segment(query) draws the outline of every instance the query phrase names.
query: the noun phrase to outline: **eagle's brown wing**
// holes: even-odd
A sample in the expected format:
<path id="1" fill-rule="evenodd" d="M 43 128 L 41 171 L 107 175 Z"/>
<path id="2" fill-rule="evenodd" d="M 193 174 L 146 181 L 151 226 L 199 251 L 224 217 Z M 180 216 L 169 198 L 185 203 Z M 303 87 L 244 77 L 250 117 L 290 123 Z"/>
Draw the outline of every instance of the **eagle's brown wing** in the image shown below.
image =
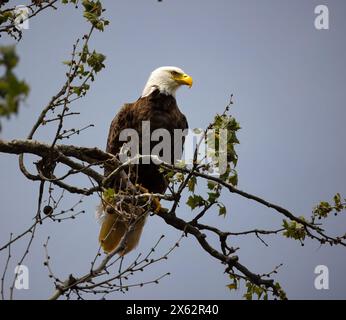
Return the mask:
<path id="1" fill-rule="evenodd" d="M 125 142 L 119 140 L 121 131 L 125 129 L 133 129 L 139 134 L 139 154 L 145 154 L 142 150 L 142 139 L 150 139 L 150 137 L 142 137 L 142 127 L 143 121 L 150 121 L 150 134 L 157 129 L 165 129 L 170 133 L 171 139 L 171 157 L 170 161 L 173 165 L 182 156 L 184 143 L 186 132 L 181 135 L 174 135 L 174 129 L 184 130 L 188 128 L 186 117 L 182 114 L 177 105 L 174 97 L 161 94 L 155 92 L 148 96 L 140 98 L 134 103 L 124 105 L 113 120 L 110 127 L 107 143 L 107 152 L 117 155 Z M 139 164 L 136 172 L 136 176 L 132 176 L 132 182 L 136 182 L 140 184 L 151 192 L 156 193 L 165 193 L 167 186 L 167 182 L 164 176 L 155 164 Z M 116 180 L 114 183 L 115 188 L 121 185 L 127 185 Z M 158 142 L 151 142 L 151 149 L 153 149 Z M 110 172 L 106 167 L 105 172 L 106 177 Z"/>

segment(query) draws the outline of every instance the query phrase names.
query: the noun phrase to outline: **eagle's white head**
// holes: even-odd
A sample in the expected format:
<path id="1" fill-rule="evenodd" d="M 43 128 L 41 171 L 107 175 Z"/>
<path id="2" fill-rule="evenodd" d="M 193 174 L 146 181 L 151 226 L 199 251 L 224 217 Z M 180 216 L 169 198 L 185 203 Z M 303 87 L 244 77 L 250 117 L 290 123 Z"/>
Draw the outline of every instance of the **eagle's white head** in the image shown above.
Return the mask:
<path id="1" fill-rule="evenodd" d="M 159 89 L 160 92 L 169 95 L 175 96 L 176 90 L 182 85 L 186 85 L 191 87 L 193 83 L 191 76 L 187 75 L 183 70 L 177 67 L 169 66 L 165 66 L 156 69 L 152 72 L 146 84 L 142 93 L 142 97 L 148 96 L 151 93 L 156 89 Z"/>

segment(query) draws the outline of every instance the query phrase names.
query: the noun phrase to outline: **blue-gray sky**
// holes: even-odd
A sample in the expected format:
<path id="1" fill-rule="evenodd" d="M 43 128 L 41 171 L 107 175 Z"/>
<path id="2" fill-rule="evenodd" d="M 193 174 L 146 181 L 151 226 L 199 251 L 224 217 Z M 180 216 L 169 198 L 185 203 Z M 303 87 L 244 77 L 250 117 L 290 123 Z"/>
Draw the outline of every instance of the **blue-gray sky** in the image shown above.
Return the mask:
<path id="1" fill-rule="evenodd" d="M 345 137 L 346 65 L 345 55 L 346 3 L 342 0 L 316 1 L 250 0 L 184 1 L 125 0 L 121 1 L 104 1 L 107 16 L 111 23 L 104 33 L 95 34 L 90 45 L 107 56 L 106 69 L 99 74 L 87 97 L 74 105 L 75 109 L 82 112 L 81 116 L 70 121 L 67 125 L 81 127 L 92 122 L 96 125 L 68 143 L 104 148 L 110 121 L 122 104 L 138 98 L 150 72 L 155 68 L 164 65 L 177 65 L 193 76 L 195 84 L 190 91 L 183 87 L 177 94 L 178 103 L 189 120 L 190 127 L 205 127 L 216 112 L 222 112 L 232 92 L 235 96 L 233 113 L 241 124 L 238 171 L 240 188 L 283 206 L 300 215 L 310 216 L 313 206 L 321 200 L 329 200 L 337 191 L 346 196 L 345 172 L 346 166 Z M 16 73 L 30 83 L 31 90 L 29 98 L 16 117 L 2 123 L 1 137 L 5 139 L 24 138 L 43 107 L 64 81 L 65 66 L 60 62 L 68 59 L 74 40 L 88 30 L 80 11 L 67 6 L 56 11 L 48 10 L 30 21 L 30 26 L 17 46 L 21 60 Z M 268 237 L 269 248 L 252 236 L 232 239 L 232 245 L 241 247 L 238 253 L 241 262 L 257 273 L 266 273 L 280 263 L 284 263 L 276 277 L 287 292 L 289 298 L 346 298 L 346 281 L 343 273 L 346 267 L 345 249 L 341 247 L 322 247 L 308 240 L 303 248 L 297 242 L 279 237 Z M 78 275 L 87 271 L 98 246 L 97 239 L 98 227 L 93 214 L 98 201 L 96 196 L 85 200 L 81 207 L 87 211 L 72 222 L 50 223 L 39 228 L 30 256 L 24 261 L 30 270 L 30 290 L 15 291 L 18 298 L 46 299 L 54 288 L 43 265 L 44 253 L 42 245 L 48 235 L 52 236 L 50 246 L 53 270 L 62 278 L 71 273 Z M 144 281 L 168 271 L 172 273 L 159 284 L 131 290 L 125 295 L 119 294 L 113 298 L 163 299 L 168 298 L 217 298 L 226 299 L 239 298 L 243 292 L 231 293 L 226 287 L 228 280 L 221 265 L 205 253 L 190 236 L 166 261 L 153 266 L 138 277 Z M 19 172 L 15 156 L 0 155 L 0 183 L 1 205 L 0 244 L 5 243 L 11 231 L 18 233 L 31 223 L 37 201 L 38 185 L 25 179 Z M 254 228 L 274 228 L 281 225 L 282 217 L 275 212 L 234 195 L 224 193 L 223 198 L 229 212 L 225 220 L 210 212 L 204 221 L 232 231 L 239 231 Z M 137 252 L 146 252 L 161 233 L 167 234 L 161 249 L 169 247 L 181 235 L 156 217 L 150 217 Z M 330 289 L 319 291 L 314 288 L 314 267 L 321 264 L 328 265 L 330 274 Z M 330 12 L 330 29 L 318 31 L 314 26 L 314 7 L 320 4 L 328 5 Z M 327 224 L 330 233 L 346 232 L 346 217 L 333 217 Z M 186 206 L 180 206 L 179 215 L 188 220 L 194 216 Z M 48 129 L 42 129 L 37 136 L 38 140 L 49 141 Z M 25 240 L 12 248 L 18 254 L 24 250 Z M 6 253 L 0 253 L 0 268 L 4 268 Z M 76 200 L 74 196 L 66 195 L 66 206 Z M 1 38 L 1 44 L 14 43 L 11 39 Z M 17 258 L 16 254 L 10 266 L 11 274 Z"/>

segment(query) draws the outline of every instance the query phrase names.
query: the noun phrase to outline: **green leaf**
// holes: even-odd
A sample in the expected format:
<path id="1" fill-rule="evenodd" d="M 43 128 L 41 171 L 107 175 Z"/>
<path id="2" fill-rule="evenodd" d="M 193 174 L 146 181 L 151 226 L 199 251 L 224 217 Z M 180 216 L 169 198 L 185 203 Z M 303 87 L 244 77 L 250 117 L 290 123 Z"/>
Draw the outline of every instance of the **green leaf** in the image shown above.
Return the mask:
<path id="1" fill-rule="evenodd" d="M 86 63 L 88 55 L 89 55 L 89 49 L 87 44 L 86 43 L 83 47 L 81 54 L 81 62 Z"/>
<path id="2" fill-rule="evenodd" d="M 285 229 L 284 233 L 282 234 L 288 238 L 292 238 L 296 240 L 300 240 L 301 241 L 305 239 L 306 235 L 306 231 L 303 225 L 295 221 L 291 221 L 289 222 L 285 220 L 283 220 L 283 226 Z"/>
<path id="3" fill-rule="evenodd" d="M 206 193 L 208 194 L 208 202 L 213 203 L 215 203 L 219 197 L 220 195 L 219 191 L 215 191 L 217 192 L 210 192 Z"/>
<path id="4" fill-rule="evenodd" d="M 195 191 L 195 187 L 197 183 L 197 180 L 195 176 L 193 176 L 189 179 L 188 184 L 188 189 L 190 192 L 194 192 Z"/>
<path id="5" fill-rule="evenodd" d="M 184 174 L 180 172 L 179 172 L 175 174 L 176 180 L 179 182 L 183 182 L 184 180 Z"/>
<path id="6" fill-rule="evenodd" d="M 211 180 L 208 180 L 207 185 L 208 189 L 210 190 L 214 190 L 218 184 L 215 182 Z"/>
<path id="7" fill-rule="evenodd" d="M 97 29 L 101 31 L 103 31 L 105 26 L 109 24 L 109 21 L 101 18 L 101 15 L 104 10 L 103 10 L 101 2 L 99 1 L 83 0 L 82 4 L 84 8 L 84 11 L 83 16 Z"/>
<path id="8" fill-rule="evenodd" d="M 4 12 L 0 12 L 0 25 L 6 22 L 10 19 L 13 18 L 13 11 L 6 11 Z"/>
<path id="9" fill-rule="evenodd" d="M 190 195 L 186 203 L 192 210 L 196 208 L 196 207 L 200 207 L 204 205 L 205 203 L 205 201 L 201 196 L 197 195 Z"/>
<path id="10" fill-rule="evenodd" d="M 237 288 L 237 284 L 235 281 L 234 283 L 228 284 L 227 287 L 231 290 L 237 290 L 238 286 Z"/>
<path id="11" fill-rule="evenodd" d="M 16 53 L 14 46 L 0 46 L 0 70 L 4 72 L 0 77 L 0 117 L 6 116 L 7 118 L 14 114 L 18 112 L 20 103 L 25 100 L 29 93 L 29 88 L 28 84 L 24 81 L 18 79 L 13 70 L 17 65 L 19 61 L 19 58 Z"/>
<path id="12" fill-rule="evenodd" d="M 244 298 L 247 300 L 252 300 L 252 293 L 250 292 L 246 292 L 248 293 L 244 294 Z"/>
<path id="13" fill-rule="evenodd" d="M 237 186 L 238 184 L 238 175 L 236 171 L 234 170 L 233 169 L 234 174 L 230 176 L 229 175 L 228 182 L 234 186 Z"/>
<path id="14" fill-rule="evenodd" d="M 70 60 L 65 61 L 61 62 L 65 65 L 70 66 L 72 65 L 72 61 Z"/>
<path id="15" fill-rule="evenodd" d="M 96 73 L 103 69 L 105 66 L 103 63 L 106 58 L 106 56 L 100 53 L 98 53 L 95 51 L 92 53 L 87 60 L 88 65 L 93 69 Z"/>
<path id="16" fill-rule="evenodd" d="M 106 189 L 103 193 L 103 198 L 106 202 L 111 203 L 112 203 L 115 197 L 115 190 L 113 188 L 110 188 Z"/>
<path id="17" fill-rule="evenodd" d="M 227 210 L 225 206 L 223 205 L 219 205 L 219 216 L 226 216 Z"/>

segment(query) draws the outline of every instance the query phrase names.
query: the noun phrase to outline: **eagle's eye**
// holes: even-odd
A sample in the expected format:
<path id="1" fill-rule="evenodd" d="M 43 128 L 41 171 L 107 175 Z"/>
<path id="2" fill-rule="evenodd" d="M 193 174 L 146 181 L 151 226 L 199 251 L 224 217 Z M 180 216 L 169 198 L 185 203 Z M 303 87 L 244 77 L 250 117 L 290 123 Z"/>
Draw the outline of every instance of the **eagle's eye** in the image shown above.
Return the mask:
<path id="1" fill-rule="evenodd" d="M 172 76 L 178 76 L 180 73 L 176 71 L 172 70 L 174 71 L 171 71 Z"/>

